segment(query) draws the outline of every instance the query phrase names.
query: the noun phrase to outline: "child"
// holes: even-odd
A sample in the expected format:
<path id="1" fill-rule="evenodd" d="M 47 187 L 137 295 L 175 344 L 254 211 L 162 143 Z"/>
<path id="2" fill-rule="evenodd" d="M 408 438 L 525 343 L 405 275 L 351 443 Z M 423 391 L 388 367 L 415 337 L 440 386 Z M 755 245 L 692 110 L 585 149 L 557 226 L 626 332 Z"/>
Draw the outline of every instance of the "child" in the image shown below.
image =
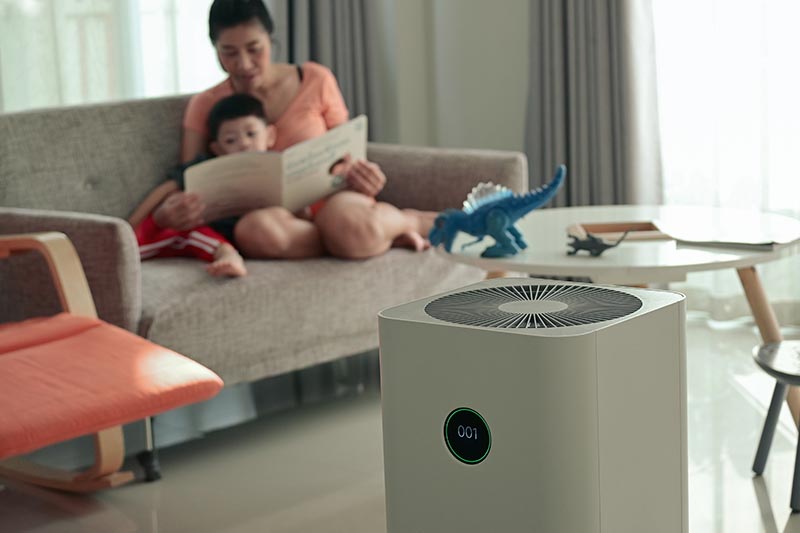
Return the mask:
<path id="1" fill-rule="evenodd" d="M 172 172 L 169 179 L 150 193 L 142 204 L 134 212 L 128 220 L 134 227 L 142 258 L 186 256 L 198 257 L 211 263 L 205 267 L 211 275 L 237 277 L 247 275 L 243 258 L 232 244 L 235 219 L 224 219 L 183 231 L 159 227 L 153 219 L 152 211 L 172 193 L 184 189 L 183 176 L 185 168 L 209 158 L 205 156 L 201 156 Z M 270 148 L 275 140 L 275 127 L 267 124 L 261 101 L 247 94 L 235 94 L 219 101 L 212 109 L 209 115 L 210 147 L 213 155 L 223 155 L 248 151 L 264 151 Z"/>

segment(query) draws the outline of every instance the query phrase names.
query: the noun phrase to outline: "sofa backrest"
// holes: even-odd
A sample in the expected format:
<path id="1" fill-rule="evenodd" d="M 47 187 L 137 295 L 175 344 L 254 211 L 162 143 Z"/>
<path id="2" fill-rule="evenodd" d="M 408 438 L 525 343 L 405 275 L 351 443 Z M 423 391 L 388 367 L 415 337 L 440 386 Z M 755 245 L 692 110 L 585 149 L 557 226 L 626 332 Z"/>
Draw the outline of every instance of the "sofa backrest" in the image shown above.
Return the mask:
<path id="1" fill-rule="evenodd" d="M 179 96 L 43 110 L 0 115 L 0 206 L 63 210 L 96 213 L 126 218 L 151 189 L 165 179 L 167 171 L 179 162 L 180 154 L 181 122 L 188 96 Z"/>

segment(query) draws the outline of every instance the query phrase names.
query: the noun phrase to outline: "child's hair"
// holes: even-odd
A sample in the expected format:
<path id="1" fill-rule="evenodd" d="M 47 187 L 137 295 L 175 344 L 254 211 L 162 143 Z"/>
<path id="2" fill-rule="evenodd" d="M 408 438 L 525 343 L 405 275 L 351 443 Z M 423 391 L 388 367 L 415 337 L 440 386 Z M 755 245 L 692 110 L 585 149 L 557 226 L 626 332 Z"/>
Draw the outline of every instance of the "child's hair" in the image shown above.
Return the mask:
<path id="1" fill-rule="evenodd" d="M 211 140 L 217 140 L 217 138 L 221 124 L 226 121 L 249 116 L 254 116 L 260 119 L 267 125 L 267 119 L 264 111 L 262 102 L 258 99 L 248 94 L 241 93 L 237 93 L 224 98 L 217 102 L 212 108 L 209 113 L 208 122 L 209 135 Z"/>

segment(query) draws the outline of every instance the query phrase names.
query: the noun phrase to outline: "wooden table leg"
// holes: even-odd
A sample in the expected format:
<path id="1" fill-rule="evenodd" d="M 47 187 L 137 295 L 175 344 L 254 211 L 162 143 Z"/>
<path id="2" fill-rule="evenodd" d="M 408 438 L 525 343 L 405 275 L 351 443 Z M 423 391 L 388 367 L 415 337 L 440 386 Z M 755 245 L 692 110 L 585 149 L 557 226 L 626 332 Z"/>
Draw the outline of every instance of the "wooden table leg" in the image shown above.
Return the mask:
<path id="1" fill-rule="evenodd" d="M 783 341 L 778 322 L 754 267 L 748 267 L 736 270 L 738 274 L 754 318 L 764 343 L 771 343 Z M 795 423 L 800 427 L 800 389 L 790 386 L 787 397 L 787 403 Z"/>

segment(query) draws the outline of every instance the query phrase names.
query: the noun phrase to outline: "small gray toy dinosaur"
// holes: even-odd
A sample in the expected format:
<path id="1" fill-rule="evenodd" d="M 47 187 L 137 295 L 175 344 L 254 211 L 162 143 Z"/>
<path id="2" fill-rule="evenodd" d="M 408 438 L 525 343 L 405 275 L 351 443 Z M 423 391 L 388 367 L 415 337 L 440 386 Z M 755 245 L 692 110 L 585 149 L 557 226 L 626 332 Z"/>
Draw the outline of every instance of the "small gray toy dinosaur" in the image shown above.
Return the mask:
<path id="1" fill-rule="evenodd" d="M 592 257 L 599 257 L 605 250 L 618 246 L 630 232 L 626 231 L 615 243 L 609 243 L 593 234 L 586 232 L 586 238 L 580 238 L 574 235 L 568 235 L 573 240 L 566 244 L 573 249 L 567 251 L 567 255 L 574 255 L 580 250 L 585 250 L 589 252 Z"/>

